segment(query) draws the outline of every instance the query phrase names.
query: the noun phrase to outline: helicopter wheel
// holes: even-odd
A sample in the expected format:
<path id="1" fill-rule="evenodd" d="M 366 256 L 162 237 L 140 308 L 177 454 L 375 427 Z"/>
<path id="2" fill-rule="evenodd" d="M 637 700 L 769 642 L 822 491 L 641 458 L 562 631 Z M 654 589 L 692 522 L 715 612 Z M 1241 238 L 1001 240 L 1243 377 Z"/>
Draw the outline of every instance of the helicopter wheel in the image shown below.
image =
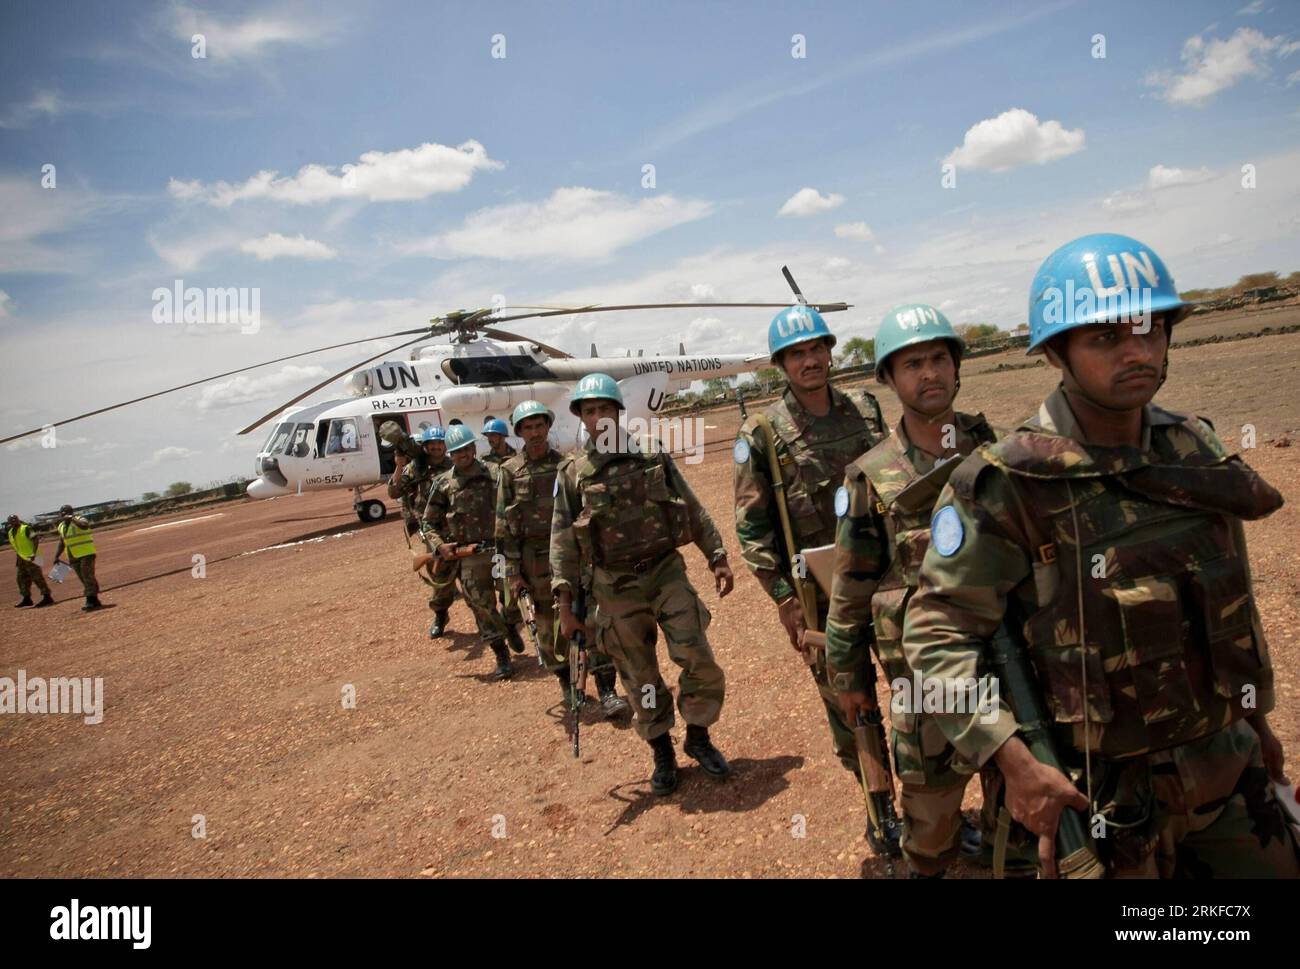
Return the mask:
<path id="1" fill-rule="evenodd" d="M 364 523 L 371 523 L 380 521 L 386 516 L 386 507 L 383 502 L 376 500 L 370 500 L 362 503 L 357 510 L 358 517 Z"/>

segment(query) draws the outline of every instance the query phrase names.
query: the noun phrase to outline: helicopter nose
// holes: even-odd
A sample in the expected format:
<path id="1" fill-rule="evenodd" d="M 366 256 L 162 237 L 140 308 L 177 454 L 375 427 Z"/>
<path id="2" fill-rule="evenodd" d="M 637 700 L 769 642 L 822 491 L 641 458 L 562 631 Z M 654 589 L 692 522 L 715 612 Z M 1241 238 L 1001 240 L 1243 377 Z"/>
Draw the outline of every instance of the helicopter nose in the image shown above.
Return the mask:
<path id="1" fill-rule="evenodd" d="M 259 477 L 249 483 L 246 489 L 248 496 L 255 499 L 263 499 L 290 494 L 289 489 L 269 481 L 263 477 Z"/>

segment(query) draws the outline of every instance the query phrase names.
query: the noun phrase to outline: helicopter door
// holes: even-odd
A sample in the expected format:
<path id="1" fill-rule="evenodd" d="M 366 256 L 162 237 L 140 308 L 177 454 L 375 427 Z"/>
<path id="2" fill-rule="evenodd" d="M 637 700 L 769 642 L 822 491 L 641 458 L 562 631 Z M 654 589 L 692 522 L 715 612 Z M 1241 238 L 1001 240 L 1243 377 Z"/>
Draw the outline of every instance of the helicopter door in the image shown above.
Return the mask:
<path id="1" fill-rule="evenodd" d="M 376 441 L 378 446 L 380 470 L 381 474 L 386 477 L 392 475 L 396 468 L 396 464 L 393 447 L 383 440 L 379 435 L 379 429 L 382 424 L 390 420 L 396 423 L 409 433 L 408 419 L 406 413 L 397 413 L 372 415 Z"/>

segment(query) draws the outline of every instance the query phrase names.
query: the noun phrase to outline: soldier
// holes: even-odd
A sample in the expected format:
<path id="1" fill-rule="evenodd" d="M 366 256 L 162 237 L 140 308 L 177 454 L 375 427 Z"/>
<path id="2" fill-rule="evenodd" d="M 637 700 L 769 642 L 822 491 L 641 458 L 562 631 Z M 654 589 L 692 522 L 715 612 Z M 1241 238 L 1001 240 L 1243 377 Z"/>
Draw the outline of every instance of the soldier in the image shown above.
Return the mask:
<path id="1" fill-rule="evenodd" d="M 875 378 L 895 392 L 904 411 L 892 434 L 850 465 L 835 501 L 838 516 L 833 592 L 826 627 L 826 662 L 844 720 L 849 724 L 876 707 L 873 670 L 869 651 L 873 640 L 887 683 L 911 683 L 912 675 L 900 648 L 904 613 L 929 536 L 929 518 L 935 498 L 960 457 L 996 438 L 982 415 L 972 416 L 954 411 L 963 344 L 944 315 L 929 305 L 911 304 L 887 312 L 875 337 Z M 962 761 L 930 716 L 919 710 L 900 709 L 896 701 L 891 717 L 891 744 L 900 785 L 904 828 L 900 846 L 914 877 L 941 877 L 956 854 L 979 854 L 981 833 L 962 816 L 961 803 L 973 766 Z"/>
<path id="2" fill-rule="evenodd" d="M 515 435 L 525 442 L 524 450 L 500 465 L 496 512 L 496 534 L 498 549 L 507 557 L 506 574 L 515 607 L 522 591 L 527 590 L 535 607 L 540 651 L 546 668 L 558 678 L 566 704 L 571 700 L 568 661 L 565 641 L 556 642 L 555 631 L 556 620 L 549 559 L 551 527 L 555 500 L 555 478 L 562 455 L 549 444 L 548 436 L 555 415 L 539 401 L 529 400 L 518 405 L 511 418 Z M 592 649 L 588 667 L 596 678 L 603 715 L 608 719 L 629 711 L 627 702 L 617 694 L 615 684 L 616 672 L 608 655 Z"/>
<path id="3" fill-rule="evenodd" d="M 483 464 L 476 456 L 474 432 L 462 423 L 446 430 L 446 445 L 454 466 L 433 480 L 423 517 L 422 532 L 433 552 L 442 558 L 441 569 L 459 578 L 463 594 L 474 615 L 480 636 L 490 647 L 497 660 L 494 679 L 508 680 L 513 674 L 507 647 L 507 627 L 496 607 L 493 561 L 497 467 Z M 511 647 L 520 653 L 524 644 L 511 640 Z"/>
<path id="4" fill-rule="evenodd" d="M 410 461 L 400 449 L 394 453 L 397 467 L 388 484 L 389 498 L 400 499 L 402 511 L 408 536 L 420 530 L 420 517 L 423 513 L 433 479 L 454 467 L 446 453 L 445 432 L 441 427 L 427 427 L 410 436 L 424 451 L 423 457 Z M 445 635 L 449 621 L 449 610 L 455 598 L 455 582 L 453 576 L 446 581 L 432 580 L 429 607 L 435 614 L 429 633 L 431 640 Z"/>
<path id="5" fill-rule="evenodd" d="M 489 451 L 482 459 L 483 463 L 499 465 L 517 453 L 515 449 L 507 443 L 507 437 L 509 430 L 505 421 L 499 418 L 491 418 L 484 423 L 483 434 L 489 445 Z"/>
<path id="6" fill-rule="evenodd" d="M 15 608 L 32 607 L 31 587 L 34 582 L 44 597 L 34 606 L 38 608 L 56 604 L 45 578 L 35 560 L 40 539 L 29 523 L 24 523 L 18 515 L 12 513 L 7 520 L 6 537 L 16 556 L 16 575 L 18 587 L 22 598 Z"/>
<path id="7" fill-rule="evenodd" d="M 83 585 L 85 601 L 81 611 L 93 611 L 104 607 L 98 597 L 99 587 L 95 574 L 96 552 L 90 522 L 86 517 L 76 515 L 71 504 L 64 504 L 60 509 L 61 518 L 57 526 L 59 540 L 52 564 L 57 565 L 66 546 L 72 568 Z"/>
<path id="8" fill-rule="evenodd" d="M 791 552 L 785 547 L 768 445 L 775 447 L 795 551 L 831 544 L 835 539 L 834 495 L 848 464 L 871 448 L 883 435 L 883 421 L 876 399 L 868 392 L 843 393 L 830 385 L 831 351 L 837 341 L 820 314 L 807 306 L 795 306 L 778 314 L 769 325 L 768 344 L 772 362 L 783 370 L 788 383 L 783 395 L 760 416 L 750 416 L 742 425 L 733 453 L 737 532 L 745 562 L 774 603 L 793 648 L 801 652 L 805 619 L 791 573 Z M 846 770 L 859 777 L 860 767 L 851 724 L 845 722 L 828 679 L 824 651 L 810 647 L 804 654 L 825 709 L 834 752 Z M 818 629 L 823 629 L 830 601 L 821 589 L 815 590 Z M 766 428 L 770 428 L 775 440 L 769 443 Z"/>
<path id="9" fill-rule="evenodd" d="M 994 761 L 1004 777 L 1009 813 L 1037 834 L 1044 873 L 1056 873 L 1056 835 L 1064 808 L 1078 810 L 1092 836 L 1060 866 L 1068 875 L 1076 855 L 1097 854 L 1079 867 L 1118 876 L 1297 876 L 1297 847 L 1268 780 L 1282 777 L 1284 754 L 1266 719 L 1274 701 L 1271 665 L 1251 586 L 1242 521 L 1262 519 L 1282 505 L 1282 497 L 1237 456 L 1231 456 L 1206 420 L 1170 412 L 1150 403 L 1167 372 L 1170 329 L 1190 311 L 1158 255 L 1137 240 L 1109 233 L 1078 238 L 1047 257 L 1034 280 L 1029 301 L 1030 353 L 1044 353 L 1063 379 L 1034 417 L 993 445 L 984 445 L 955 470 L 938 500 L 917 590 L 906 613 L 903 648 L 920 675 L 973 683 L 983 673 L 1001 624 L 1026 642 L 1060 769 L 1049 765 L 1042 735 L 1023 726 L 1003 695 L 990 713 L 945 709 L 935 718 L 962 758 L 979 766 Z M 1016 684 L 1007 666 L 998 675 L 1014 692 Z"/>
<path id="10" fill-rule="evenodd" d="M 581 449 L 563 459 L 558 470 L 550 555 L 552 587 L 558 601 L 562 631 L 571 638 L 583 624 L 573 611 L 574 592 L 580 583 L 584 559 L 592 564 L 591 594 L 597 606 L 597 644 L 614 659 L 628 696 L 636 699 L 636 731 L 654 750 L 654 771 L 650 782 L 655 795 L 667 795 L 677 788 L 678 772 L 670 731 L 674 723 L 672 694 L 660 675 L 656 652 L 658 629 L 662 628 L 670 657 L 681 669 L 678 706 L 688 728 L 683 749 L 713 778 L 724 778 L 731 767 L 710 740 L 708 727 L 718 720 L 725 695 L 725 675 L 715 660 L 705 634 L 711 616 L 687 578 L 684 560 L 676 548 L 693 541 L 707 558 L 720 596 L 726 596 L 735 585 L 722 541 L 712 521 L 668 455 L 660 452 L 656 442 L 636 442 L 617 423 L 623 403 L 617 383 L 606 374 L 590 374 L 578 382 L 569 409 L 582 420 L 589 437 Z"/>

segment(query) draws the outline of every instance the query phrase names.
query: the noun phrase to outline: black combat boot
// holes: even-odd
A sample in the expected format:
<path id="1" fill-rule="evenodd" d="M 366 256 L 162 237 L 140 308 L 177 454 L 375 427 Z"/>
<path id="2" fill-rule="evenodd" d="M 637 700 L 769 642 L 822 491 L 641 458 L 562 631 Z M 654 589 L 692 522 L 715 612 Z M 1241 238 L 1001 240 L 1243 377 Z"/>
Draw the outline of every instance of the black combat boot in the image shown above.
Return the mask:
<path id="1" fill-rule="evenodd" d="M 517 629 L 514 625 L 509 625 L 507 629 L 507 639 L 510 649 L 517 654 L 522 654 L 525 650 L 525 645 Z"/>
<path id="2" fill-rule="evenodd" d="M 731 768 L 725 758 L 711 743 L 707 727 L 688 724 L 683 749 L 686 754 L 697 760 L 706 773 L 715 778 L 723 778 L 731 774 Z"/>
<path id="3" fill-rule="evenodd" d="M 14 608 L 32 607 L 34 604 L 29 594 L 23 598 L 19 603 L 15 604 Z"/>
<path id="4" fill-rule="evenodd" d="M 50 594 L 45 594 L 41 600 L 36 604 L 35 608 L 47 607 L 55 605 L 55 601 Z"/>
<path id="5" fill-rule="evenodd" d="M 616 682 L 616 671 L 608 668 L 595 671 L 595 676 L 603 715 L 607 719 L 612 719 L 630 711 L 627 701 L 618 695 L 615 688 Z"/>
<path id="6" fill-rule="evenodd" d="M 435 612 L 435 618 L 430 628 L 429 635 L 431 639 L 436 639 L 445 635 L 446 629 L 449 621 L 448 612 L 445 610 L 439 610 Z"/>
<path id="7" fill-rule="evenodd" d="M 489 644 L 496 658 L 496 667 L 492 675 L 494 679 L 503 681 L 511 678 L 513 673 L 508 650 L 503 640 L 493 640 Z"/>
<path id="8" fill-rule="evenodd" d="M 665 796 L 676 790 L 679 780 L 676 758 L 670 734 L 665 733 L 649 741 L 653 751 L 654 763 L 654 771 L 651 778 L 651 785 L 654 795 Z"/>
<path id="9" fill-rule="evenodd" d="M 963 815 L 961 820 L 960 843 L 959 854 L 964 857 L 979 857 L 982 850 L 982 835 L 979 827 L 970 821 Z"/>
<path id="10" fill-rule="evenodd" d="M 86 599 L 81 611 L 93 611 L 103 608 L 103 605 L 100 601 L 97 596 L 91 596 Z"/>

